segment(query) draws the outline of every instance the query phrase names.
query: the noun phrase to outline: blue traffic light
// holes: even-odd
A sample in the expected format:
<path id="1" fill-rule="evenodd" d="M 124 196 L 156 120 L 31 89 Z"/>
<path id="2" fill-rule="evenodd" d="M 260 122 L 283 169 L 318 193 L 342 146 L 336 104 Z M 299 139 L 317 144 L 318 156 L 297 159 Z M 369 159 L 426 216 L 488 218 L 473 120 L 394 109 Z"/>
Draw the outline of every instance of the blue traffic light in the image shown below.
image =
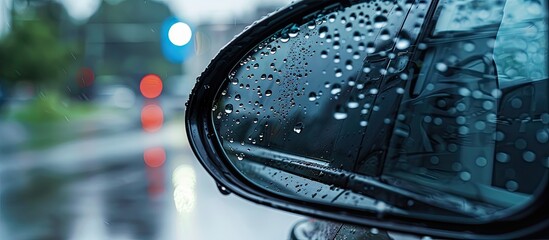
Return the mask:
<path id="1" fill-rule="evenodd" d="M 170 17 L 163 22 L 161 32 L 161 45 L 163 54 L 166 59 L 171 62 L 176 63 L 180 63 L 184 62 L 187 58 L 193 54 L 194 50 L 194 34 L 192 29 L 190 25 L 174 17 Z"/>

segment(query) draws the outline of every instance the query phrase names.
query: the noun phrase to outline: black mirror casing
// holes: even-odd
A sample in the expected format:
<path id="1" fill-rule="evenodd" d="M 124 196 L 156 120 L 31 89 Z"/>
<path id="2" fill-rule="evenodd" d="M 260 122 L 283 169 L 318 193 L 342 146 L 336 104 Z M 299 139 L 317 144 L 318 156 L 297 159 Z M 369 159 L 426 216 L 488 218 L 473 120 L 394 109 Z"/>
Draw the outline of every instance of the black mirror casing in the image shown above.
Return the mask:
<path id="1" fill-rule="evenodd" d="M 333 11 L 332 9 L 344 8 L 365 1 L 344 1 L 312 0 L 297 2 L 274 13 L 256 22 L 235 38 L 221 50 L 197 80 L 196 84 L 187 103 L 186 117 L 186 128 L 189 141 L 195 154 L 202 165 L 215 180 L 222 193 L 233 193 L 250 201 L 279 209 L 313 217 L 403 232 L 446 238 L 495 239 L 528 238 L 537 238 L 546 237 L 549 226 L 549 208 L 545 206 L 549 199 L 549 192 L 546 187 L 526 209 L 514 215 L 483 224 L 452 223 L 423 219 L 417 219 L 412 216 L 392 215 L 388 214 L 380 215 L 373 212 L 346 208 L 313 202 L 304 201 L 275 194 L 257 186 L 241 175 L 229 161 L 216 134 L 213 118 L 212 108 L 215 100 L 227 80 L 228 75 L 251 50 L 263 41 L 291 24 L 304 24 L 321 14 Z M 439 1 L 432 1 L 434 6 Z M 547 176 L 542 181 L 547 182 Z"/>

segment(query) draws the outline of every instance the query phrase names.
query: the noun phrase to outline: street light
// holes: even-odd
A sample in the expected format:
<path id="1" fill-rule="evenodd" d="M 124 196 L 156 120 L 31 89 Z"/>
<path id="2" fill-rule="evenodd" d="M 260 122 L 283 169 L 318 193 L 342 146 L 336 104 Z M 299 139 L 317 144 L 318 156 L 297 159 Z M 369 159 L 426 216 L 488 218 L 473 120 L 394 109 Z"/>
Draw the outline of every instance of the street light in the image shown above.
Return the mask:
<path id="1" fill-rule="evenodd" d="M 173 63 L 182 63 L 192 55 L 194 51 L 194 46 L 193 37 L 194 33 L 190 25 L 179 19 L 175 17 L 169 17 L 163 22 L 162 26 L 161 35 L 161 39 L 162 51 L 165 58 L 169 61 Z"/>
<path id="2" fill-rule="evenodd" d="M 177 22 L 172 25 L 169 29 L 168 33 L 168 37 L 171 43 L 177 46 L 183 46 L 190 42 L 190 41 L 192 37 L 192 31 L 189 25 L 185 23 L 181 22 Z"/>

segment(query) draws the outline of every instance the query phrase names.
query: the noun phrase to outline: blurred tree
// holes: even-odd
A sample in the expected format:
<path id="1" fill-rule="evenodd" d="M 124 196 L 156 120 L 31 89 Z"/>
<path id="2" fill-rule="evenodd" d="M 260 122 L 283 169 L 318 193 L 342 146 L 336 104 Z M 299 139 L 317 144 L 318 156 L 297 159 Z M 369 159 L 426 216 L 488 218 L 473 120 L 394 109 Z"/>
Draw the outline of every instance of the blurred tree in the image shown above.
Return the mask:
<path id="1" fill-rule="evenodd" d="M 61 75 L 65 66 L 69 63 L 70 57 L 69 50 L 59 40 L 54 31 L 52 26 L 45 21 L 19 21 L 14 25 L 11 32 L 2 39 L 0 39 L 0 77 L 10 85 L 22 81 L 29 82 L 40 88 L 51 88 L 60 84 L 62 80 Z"/>

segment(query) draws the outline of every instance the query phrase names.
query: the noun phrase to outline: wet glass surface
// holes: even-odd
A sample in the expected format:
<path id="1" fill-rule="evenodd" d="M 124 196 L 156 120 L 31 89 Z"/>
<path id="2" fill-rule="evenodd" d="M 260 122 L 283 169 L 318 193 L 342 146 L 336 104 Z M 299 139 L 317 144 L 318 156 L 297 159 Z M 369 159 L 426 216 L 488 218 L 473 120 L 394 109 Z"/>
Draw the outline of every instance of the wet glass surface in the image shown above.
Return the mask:
<path id="1" fill-rule="evenodd" d="M 203 3 L 192 1 L 138 1 L 128 0 L 46 1 L 0 0 L 0 239 L 21 240 L 50 239 L 205 239 L 283 239 L 287 237 L 293 224 L 302 217 L 254 204 L 237 197 L 220 195 L 214 182 L 196 160 L 187 141 L 183 119 L 186 100 L 196 78 L 219 49 L 251 22 L 287 3 L 287 1 L 237 1 L 246 8 L 229 6 L 226 1 L 210 1 Z"/>
<path id="2" fill-rule="evenodd" d="M 373 1 L 318 14 L 315 19 L 302 25 L 291 24 L 254 48 L 227 77 L 227 85 L 219 91 L 217 102 L 212 107 L 212 116 L 220 142 L 233 165 L 250 181 L 275 193 L 299 199 L 381 213 L 387 212 L 454 221 L 490 221 L 527 206 L 532 197 L 545 187 L 548 168 L 549 152 L 546 147 L 549 107 L 547 73 L 547 3 L 534 1 L 448 1 L 435 6 L 429 1 Z"/>

